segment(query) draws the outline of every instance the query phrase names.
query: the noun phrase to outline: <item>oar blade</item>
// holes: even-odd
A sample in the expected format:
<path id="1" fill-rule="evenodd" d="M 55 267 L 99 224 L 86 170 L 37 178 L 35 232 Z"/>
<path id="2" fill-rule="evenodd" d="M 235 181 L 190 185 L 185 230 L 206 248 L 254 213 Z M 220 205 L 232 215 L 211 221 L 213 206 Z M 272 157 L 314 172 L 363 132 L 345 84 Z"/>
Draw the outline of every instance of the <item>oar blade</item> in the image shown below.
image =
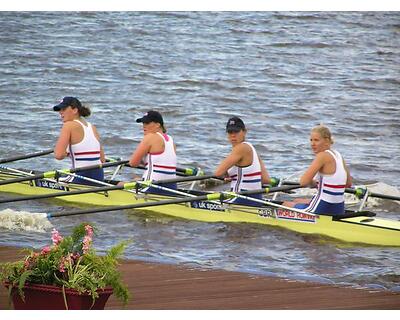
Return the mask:
<path id="1" fill-rule="evenodd" d="M 11 157 L 7 158 L 0 159 L 0 164 L 16 161 L 21 160 L 28 159 L 36 157 L 41 157 L 39 156 L 47 155 L 51 153 L 53 153 L 53 149 L 50 149 L 46 150 L 29 154 L 18 156 Z"/>

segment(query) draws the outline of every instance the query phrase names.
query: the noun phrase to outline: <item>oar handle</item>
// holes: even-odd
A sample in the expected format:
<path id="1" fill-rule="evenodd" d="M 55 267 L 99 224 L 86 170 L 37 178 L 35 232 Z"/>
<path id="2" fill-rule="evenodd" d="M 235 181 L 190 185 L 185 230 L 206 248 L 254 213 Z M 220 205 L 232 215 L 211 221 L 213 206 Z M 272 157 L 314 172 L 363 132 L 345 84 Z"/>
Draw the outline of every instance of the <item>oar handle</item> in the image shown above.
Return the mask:
<path id="1" fill-rule="evenodd" d="M 158 181 L 154 181 L 153 183 L 158 184 L 168 184 L 178 182 L 186 182 L 203 180 L 212 179 L 217 179 L 219 178 L 213 175 L 201 175 L 199 176 L 184 176 L 186 177 L 167 179 Z"/>
<path id="2" fill-rule="evenodd" d="M 38 157 L 49 154 L 53 152 L 53 149 L 49 149 L 39 152 L 37 152 L 25 155 L 17 156 L 6 158 L 0 159 L 0 164 L 21 160 L 37 157 Z"/>
<path id="3" fill-rule="evenodd" d="M 400 196 L 389 195 L 371 192 L 369 191 L 365 188 L 358 187 L 356 188 L 346 188 L 345 191 L 347 193 L 353 194 L 357 196 L 359 198 L 361 198 L 365 196 L 366 192 L 368 192 L 368 196 L 384 199 L 399 201 L 400 201 Z"/>
<path id="4" fill-rule="evenodd" d="M 176 170 L 177 175 L 184 176 L 196 176 L 197 172 L 198 174 L 198 169 L 194 168 L 190 168 L 190 167 L 187 168 L 177 167 Z M 133 167 L 128 164 L 127 166 L 130 167 L 144 170 L 147 168 L 144 166 L 139 166 Z M 219 179 L 217 176 L 216 179 Z"/>
<path id="5" fill-rule="evenodd" d="M 356 187 L 358 188 L 345 188 L 345 192 L 351 194 L 353 194 L 360 198 L 364 197 L 366 192 L 368 192 L 368 196 L 384 199 L 398 201 L 400 201 L 400 196 L 381 194 L 368 191 L 366 188 Z M 286 185 L 291 185 L 298 184 L 297 182 L 289 181 L 284 181 L 283 184 Z"/>

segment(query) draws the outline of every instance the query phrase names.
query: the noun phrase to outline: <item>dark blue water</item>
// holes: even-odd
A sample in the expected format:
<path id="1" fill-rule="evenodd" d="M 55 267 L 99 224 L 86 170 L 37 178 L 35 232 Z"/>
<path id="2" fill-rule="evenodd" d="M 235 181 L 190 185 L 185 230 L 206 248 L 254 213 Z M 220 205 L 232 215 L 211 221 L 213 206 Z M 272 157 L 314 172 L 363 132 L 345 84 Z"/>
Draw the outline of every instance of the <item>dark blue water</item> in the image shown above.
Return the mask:
<path id="1" fill-rule="evenodd" d="M 0 158 L 47 149 L 54 145 L 61 125 L 58 115 L 51 108 L 64 96 L 76 96 L 92 107 L 93 115 L 88 119 L 97 125 L 107 155 L 128 158 L 142 136 L 141 128 L 134 120 L 150 108 L 162 112 L 168 131 L 176 141 L 180 166 L 199 166 L 209 173 L 230 150 L 224 131 L 226 120 L 233 115 L 241 116 L 248 128 L 247 140 L 253 142 L 272 176 L 286 177 L 304 170 L 312 158 L 308 143 L 309 129 L 320 123 L 328 125 L 333 133 L 336 147 L 344 155 L 356 184 L 374 184 L 376 192 L 398 192 L 400 173 L 400 90 L 400 14 L 396 12 L 313 12 L 307 13 L 289 12 L 72 12 L 0 12 Z M 121 239 L 133 238 L 134 242 L 127 252 L 128 258 L 192 265 L 331 282 L 399 290 L 399 249 L 347 246 L 265 226 L 210 224 L 179 220 L 136 212 L 117 212 L 56 219 L 51 223 L 65 233 L 80 221 L 88 220 L 96 223 L 101 231 L 97 241 L 98 248 L 111 246 Z M 0 245 L 39 246 L 48 243 L 51 227 L 36 221 L 13 223 L 0 227 Z M 44 170 L 69 167 L 68 161 L 58 162 L 49 156 L 15 163 L 9 166 Z M 1 210 L 46 212 L 59 209 L 60 204 L 52 202 L 33 202 L 2 205 Z M 399 220 L 400 208 L 398 203 L 375 201 L 369 205 L 376 211 L 393 219 Z M 133 172 L 123 171 L 123 178 L 129 179 Z M 37 232 L 43 226 L 46 232 Z"/>

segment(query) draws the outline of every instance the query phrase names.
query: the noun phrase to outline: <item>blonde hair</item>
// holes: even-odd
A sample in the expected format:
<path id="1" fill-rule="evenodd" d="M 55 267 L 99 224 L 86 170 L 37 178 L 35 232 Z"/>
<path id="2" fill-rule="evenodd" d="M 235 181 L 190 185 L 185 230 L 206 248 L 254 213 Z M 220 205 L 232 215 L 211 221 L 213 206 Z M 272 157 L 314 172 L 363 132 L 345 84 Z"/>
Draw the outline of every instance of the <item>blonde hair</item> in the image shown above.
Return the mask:
<path id="1" fill-rule="evenodd" d="M 328 127 L 327 127 L 323 125 L 319 125 L 315 127 L 310 131 L 314 132 L 312 131 L 319 133 L 322 138 L 327 139 L 329 140 L 332 145 L 334 142 L 332 135 Z"/>

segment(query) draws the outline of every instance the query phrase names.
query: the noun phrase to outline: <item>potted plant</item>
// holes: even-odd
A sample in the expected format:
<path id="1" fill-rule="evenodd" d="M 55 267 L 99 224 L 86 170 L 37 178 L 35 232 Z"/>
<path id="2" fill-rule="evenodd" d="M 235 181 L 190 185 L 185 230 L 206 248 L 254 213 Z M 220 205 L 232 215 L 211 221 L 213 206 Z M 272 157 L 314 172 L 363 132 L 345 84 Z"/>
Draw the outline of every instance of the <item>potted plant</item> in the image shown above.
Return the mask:
<path id="1" fill-rule="evenodd" d="M 104 256 L 97 255 L 92 245 L 94 230 L 93 226 L 85 222 L 75 227 L 71 235 L 63 238 L 57 230 L 53 229 L 52 234 L 52 245 L 44 247 L 40 252 L 29 250 L 29 254 L 23 259 L 17 262 L 0 264 L 0 279 L 8 289 L 10 302 L 13 301 L 15 309 L 103 309 L 108 297 L 113 293 L 126 304 L 130 296 L 127 288 L 122 282 L 121 275 L 117 269 L 118 261 L 129 241 L 124 241 L 111 248 Z"/>

